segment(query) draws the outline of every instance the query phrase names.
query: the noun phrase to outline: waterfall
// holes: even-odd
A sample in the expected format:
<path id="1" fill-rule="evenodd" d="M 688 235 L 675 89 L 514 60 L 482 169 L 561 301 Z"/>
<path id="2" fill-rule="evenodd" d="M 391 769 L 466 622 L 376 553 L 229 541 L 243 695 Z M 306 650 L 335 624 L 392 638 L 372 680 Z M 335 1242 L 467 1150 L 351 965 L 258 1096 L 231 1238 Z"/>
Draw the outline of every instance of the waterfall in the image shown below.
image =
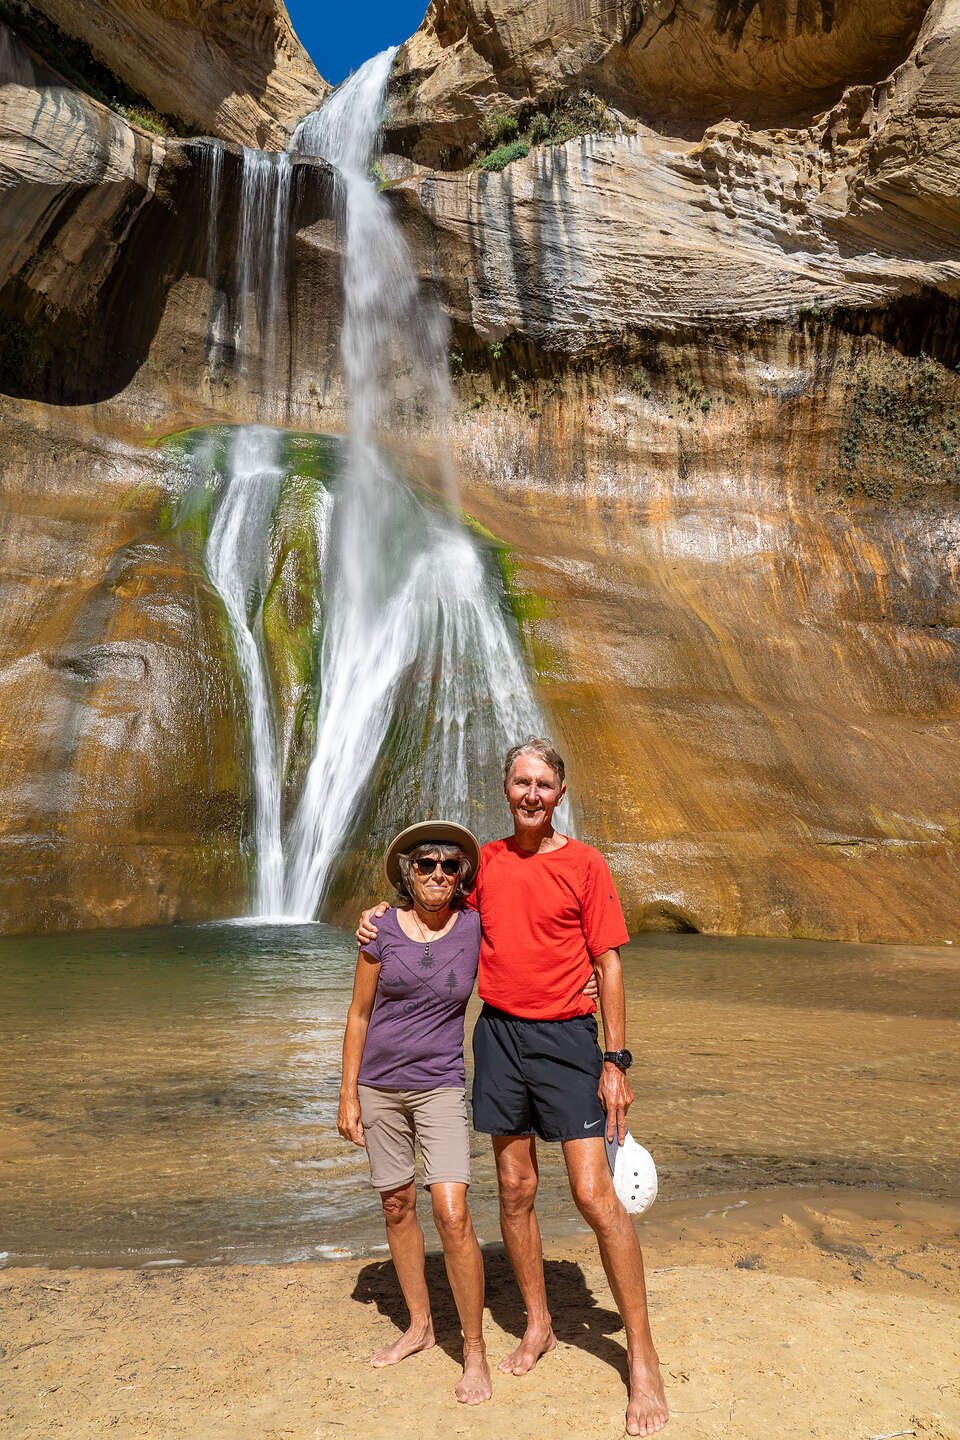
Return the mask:
<path id="1" fill-rule="evenodd" d="M 208 574 L 223 600 L 232 630 L 248 713 L 256 856 L 255 915 L 311 921 L 322 907 L 345 846 L 380 848 L 386 835 L 420 817 L 457 818 L 488 838 L 502 829 L 499 765 L 506 746 L 543 726 L 527 681 L 514 626 L 480 551 L 458 517 L 456 485 L 443 435 L 450 418 L 446 322 L 438 306 L 423 297 L 403 236 L 371 175 L 393 50 L 372 58 L 297 128 L 290 151 L 321 157 L 333 165 L 344 238 L 342 360 L 348 395 L 348 434 L 336 477 L 323 492 L 323 539 L 316 549 L 323 631 L 313 684 L 306 774 L 289 769 L 273 692 L 264 625 L 264 605 L 279 557 L 274 532 L 288 475 L 283 433 L 263 426 L 239 426 L 229 434 L 221 479 L 208 468 L 206 485 L 220 485 L 204 549 Z M 235 262 L 234 369 L 238 382 L 265 400 L 274 377 L 285 298 L 292 157 L 244 150 L 240 216 Z M 422 500 L 403 482 L 379 439 L 391 428 L 434 434 L 442 482 L 437 500 Z M 284 822 L 285 790 L 293 774 L 300 792 L 288 824 Z M 216 221 L 210 219 L 208 247 L 216 247 Z"/>
<path id="2" fill-rule="evenodd" d="M 445 325 L 441 311 L 423 297 L 401 232 L 370 174 L 394 50 L 388 50 L 368 61 L 296 130 L 293 148 L 325 158 L 336 168 L 345 227 L 343 361 L 349 399 L 349 438 L 337 497 L 324 583 L 326 614 L 315 750 L 288 839 L 287 912 L 301 919 L 313 918 L 323 902 L 336 856 L 354 821 L 400 705 L 418 761 L 414 814 L 392 817 L 397 825 L 419 816 L 440 815 L 472 823 L 471 788 L 486 795 L 506 744 L 538 727 L 538 716 L 518 652 L 476 548 L 454 514 L 415 501 L 377 445 L 377 432 L 403 407 L 397 377 L 415 398 L 418 423 L 442 430 L 449 412 Z"/>
<path id="3" fill-rule="evenodd" d="M 268 401 L 278 350 L 278 322 L 285 304 L 291 180 L 292 169 L 290 155 L 243 148 L 237 267 L 238 296 L 234 327 L 235 361 L 238 375 L 248 390 L 258 374 L 264 405 Z"/>
<path id="4" fill-rule="evenodd" d="M 223 190 L 224 143 L 218 140 L 206 140 L 204 144 L 207 174 L 208 204 L 205 275 L 210 293 L 207 333 L 206 362 L 210 376 L 223 373 L 224 369 L 233 365 L 235 350 L 227 296 L 221 281 L 220 226 L 220 212 Z"/>
<path id="5" fill-rule="evenodd" d="M 220 140 L 210 140 L 206 147 L 208 177 L 208 214 L 206 244 L 206 278 L 211 290 L 212 297 L 216 294 L 217 285 L 219 222 L 223 166 L 224 146 Z"/>

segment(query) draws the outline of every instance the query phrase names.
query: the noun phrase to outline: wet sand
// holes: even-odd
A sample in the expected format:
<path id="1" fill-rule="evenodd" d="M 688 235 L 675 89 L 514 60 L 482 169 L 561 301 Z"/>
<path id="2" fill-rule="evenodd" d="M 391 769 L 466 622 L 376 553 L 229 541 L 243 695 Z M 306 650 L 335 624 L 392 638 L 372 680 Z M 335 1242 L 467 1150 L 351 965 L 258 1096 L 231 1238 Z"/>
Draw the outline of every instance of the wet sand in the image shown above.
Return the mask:
<path id="1" fill-rule="evenodd" d="M 180 1267 L 163 1271 L 10 1269 L 0 1275 L 3 1321 L 0 1428 L 20 1440 L 111 1435 L 121 1440 L 306 1440 L 360 1436 L 376 1440 L 443 1440 L 452 1435 L 548 1440 L 567 1432 L 614 1439 L 624 1431 L 623 1333 L 592 1242 L 579 1237 L 546 1245 L 546 1268 L 560 1345 L 526 1378 L 495 1376 L 493 1402 L 470 1411 L 455 1403 L 457 1326 L 439 1255 L 427 1257 L 439 1344 L 389 1371 L 373 1371 L 367 1360 L 402 1318 L 390 1265 L 372 1260 L 278 1266 Z M 901 1433 L 939 1440 L 960 1438 L 960 1206 L 887 1193 L 831 1188 L 770 1191 L 664 1205 L 642 1227 L 653 1321 L 673 1412 L 668 1434 L 699 1440 L 858 1440 Z M 487 1338 L 493 1358 L 510 1349 L 521 1322 L 517 1294 L 501 1249 L 490 1245 L 485 1253 L 488 1282 Z"/>

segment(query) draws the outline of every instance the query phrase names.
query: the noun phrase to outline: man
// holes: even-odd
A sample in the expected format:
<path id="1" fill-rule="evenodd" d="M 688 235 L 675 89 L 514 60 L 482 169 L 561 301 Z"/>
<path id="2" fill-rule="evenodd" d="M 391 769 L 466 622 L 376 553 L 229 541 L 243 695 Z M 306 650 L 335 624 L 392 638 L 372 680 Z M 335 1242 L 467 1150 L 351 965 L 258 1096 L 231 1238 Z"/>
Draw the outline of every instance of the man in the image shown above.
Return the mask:
<path id="1" fill-rule="evenodd" d="M 474 1032 L 473 1128 L 492 1135 L 497 1169 L 503 1239 L 527 1309 L 527 1326 L 521 1342 L 498 1366 L 503 1373 L 524 1375 L 556 1344 L 546 1297 L 540 1233 L 534 1207 L 537 1185 L 536 1138 L 561 1143 L 574 1202 L 597 1236 L 603 1266 L 626 1329 L 629 1370 L 628 1435 L 652 1435 L 667 1424 L 668 1410 L 648 1320 L 642 1256 L 632 1222 L 614 1191 L 602 1135 L 626 1134 L 626 1113 L 634 1097 L 626 1075 L 632 1059 L 625 1047 L 625 1004 L 619 947 L 629 939 L 609 869 L 598 851 L 553 829 L 552 817 L 565 792 L 563 760 L 546 740 L 533 739 L 511 749 L 506 756 L 503 786 L 514 824 L 513 836 L 484 845 L 474 894 L 483 927 L 478 986 L 484 1005 Z M 599 1052 L 593 1002 L 581 993 L 592 966 L 596 968 L 606 1051 Z M 367 911 L 358 934 L 366 941 L 370 934 Z"/>

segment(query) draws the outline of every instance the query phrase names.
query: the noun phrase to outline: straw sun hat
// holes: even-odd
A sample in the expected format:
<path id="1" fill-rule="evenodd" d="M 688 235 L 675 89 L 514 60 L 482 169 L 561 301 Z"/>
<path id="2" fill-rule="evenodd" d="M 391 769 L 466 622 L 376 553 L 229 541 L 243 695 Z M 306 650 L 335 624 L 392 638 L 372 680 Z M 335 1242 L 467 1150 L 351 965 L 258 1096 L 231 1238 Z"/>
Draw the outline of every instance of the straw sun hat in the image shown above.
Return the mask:
<path id="1" fill-rule="evenodd" d="M 470 861 L 472 878 L 479 866 L 480 846 L 475 836 L 465 827 L 453 822 L 438 820 L 429 820 L 409 826 L 394 837 L 386 853 L 384 865 L 388 881 L 396 887 L 400 882 L 399 855 L 425 843 L 448 844 L 458 845 Z"/>

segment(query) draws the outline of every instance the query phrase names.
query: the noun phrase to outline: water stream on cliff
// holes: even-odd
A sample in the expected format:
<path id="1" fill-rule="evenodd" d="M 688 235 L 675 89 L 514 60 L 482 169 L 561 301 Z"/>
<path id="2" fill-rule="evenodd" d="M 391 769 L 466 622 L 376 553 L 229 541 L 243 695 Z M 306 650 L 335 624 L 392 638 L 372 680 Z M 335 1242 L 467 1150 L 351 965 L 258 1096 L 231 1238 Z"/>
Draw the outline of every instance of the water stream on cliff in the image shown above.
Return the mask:
<path id="1" fill-rule="evenodd" d="M 348 400 L 348 436 L 336 481 L 321 573 L 323 628 L 314 692 L 313 751 L 290 822 L 284 823 L 285 777 L 279 737 L 284 725 L 266 654 L 263 609 L 276 559 L 275 516 L 286 485 L 281 431 L 245 425 L 234 429 L 205 548 L 206 568 L 228 611 L 248 713 L 254 805 L 255 915 L 307 922 L 321 909 L 341 853 L 362 821 L 373 782 L 391 830 L 418 817 L 443 813 L 489 833 L 498 829 L 496 795 L 500 756 L 509 743 L 541 727 L 513 627 L 480 551 L 457 517 L 457 485 L 441 444 L 433 444 L 441 494 L 422 500 L 403 482 L 379 439 L 395 422 L 436 439 L 450 414 L 445 318 L 422 294 L 403 236 L 371 174 L 394 50 L 371 59 L 298 127 L 290 151 L 322 158 L 335 167 L 337 200 L 344 234 L 344 314 L 341 349 Z M 234 373 L 251 398 L 269 399 L 285 302 L 292 158 L 244 150 L 236 258 L 233 341 Z M 216 246 L 215 215 L 208 229 L 209 245 Z"/>
<path id="2" fill-rule="evenodd" d="M 521 661 L 473 542 L 449 509 L 429 509 L 410 495 L 377 442 L 377 428 L 387 425 L 398 402 L 398 377 L 415 398 L 420 426 L 441 428 L 449 412 L 445 324 L 439 308 L 424 301 L 403 237 L 370 173 L 394 50 L 371 59 L 296 130 L 293 147 L 334 164 L 345 223 L 344 314 L 341 348 L 349 397 L 349 438 L 336 506 L 325 588 L 329 603 L 321 664 L 321 697 L 314 754 L 290 833 L 286 907 L 297 919 L 311 918 L 322 902 L 337 851 L 354 818 L 401 699 L 407 714 L 419 715 L 417 804 L 420 815 L 440 812 L 467 821 L 469 793 L 496 764 L 507 742 L 537 727 L 538 717 Z M 445 473 L 448 506 L 456 495 L 454 475 Z"/>
<path id="3" fill-rule="evenodd" d="M 238 248 L 237 302 L 234 325 L 235 363 L 239 375 L 249 389 L 257 372 L 262 392 L 266 393 L 274 379 L 274 366 L 279 344 L 278 322 L 285 303 L 292 167 L 290 155 L 243 148 L 243 157 Z"/>
<path id="4" fill-rule="evenodd" d="M 0 85 L 12 84 L 33 87 L 36 83 L 34 68 L 23 46 L 17 41 L 9 28 L 0 20 Z"/>
<path id="5" fill-rule="evenodd" d="M 263 609 L 270 556 L 270 539 L 274 510 L 285 478 L 278 432 L 268 427 L 240 426 L 233 431 L 226 474 L 208 536 L 205 556 L 208 575 L 224 601 L 234 638 L 248 712 L 254 805 L 253 826 L 257 861 L 253 910 L 259 916 L 278 915 L 282 908 L 284 861 L 281 833 L 281 786 L 276 725 L 263 646 Z M 286 258 L 291 176 L 290 157 L 243 148 L 240 217 L 236 259 L 236 290 L 232 327 L 232 360 L 236 381 L 249 392 L 256 384 L 264 395 L 271 383 L 277 347 L 278 320 L 286 292 Z M 208 277 L 216 273 L 222 147 L 214 145 L 211 163 L 207 256 Z"/>
<path id="6" fill-rule="evenodd" d="M 281 784 L 278 764 L 276 731 L 263 648 L 263 604 L 270 553 L 269 546 L 272 517 L 285 476 L 278 451 L 277 432 L 266 427 L 243 426 L 234 431 L 229 454 L 228 479 L 212 522 L 206 549 L 207 574 L 224 600 L 231 626 L 248 709 L 257 862 L 254 913 L 261 916 L 278 915 L 282 907 L 284 860 L 281 833 Z"/>

